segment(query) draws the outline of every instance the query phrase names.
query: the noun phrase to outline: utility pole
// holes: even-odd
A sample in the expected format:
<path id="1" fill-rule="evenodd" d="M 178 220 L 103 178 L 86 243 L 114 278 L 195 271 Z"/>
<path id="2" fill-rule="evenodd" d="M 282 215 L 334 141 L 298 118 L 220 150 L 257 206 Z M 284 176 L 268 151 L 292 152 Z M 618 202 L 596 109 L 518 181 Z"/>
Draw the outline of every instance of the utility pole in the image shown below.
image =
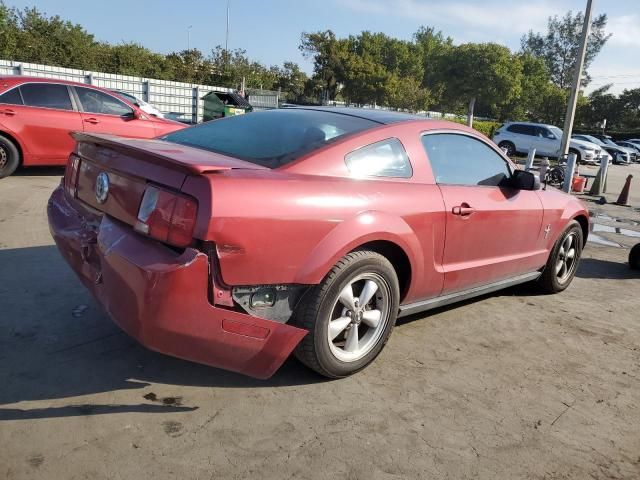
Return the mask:
<path id="1" fill-rule="evenodd" d="M 573 77 L 571 92 L 565 118 L 560 154 L 562 158 L 568 154 L 577 101 L 582 74 L 587 45 L 591 24 L 592 0 L 587 0 L 587 4 L 584 17 L 584 21 L 582 30 L 578 55 Z"/>
<path id="2" fill-rule="evenodd" d="M 225 52 L 228 53 L 229 30 L 229 18 L 230 4 L 230 0 L 227 0 L 226 19 L 226 25 L 225 46 Z"/>
<path id="3" fill-rule="evenodd" d="M 190 51 L 190 31 L 192 27 L 192 25 L 189 25 L 187 28 L 187 51 Z"/>

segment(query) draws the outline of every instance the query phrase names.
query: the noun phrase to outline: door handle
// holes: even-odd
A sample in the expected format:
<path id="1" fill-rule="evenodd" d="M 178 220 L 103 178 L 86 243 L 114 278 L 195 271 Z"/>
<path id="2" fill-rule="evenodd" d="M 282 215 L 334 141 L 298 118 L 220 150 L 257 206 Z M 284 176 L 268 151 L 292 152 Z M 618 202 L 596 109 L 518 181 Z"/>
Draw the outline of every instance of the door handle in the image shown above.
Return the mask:
<path id="1" fill-rule="evenodd" d="M 10 109 L 3 109 L 5 110 L 1 110 L 0 113 L 2 113 L 5 115 L 9 116 L 13 116 L 17 113 L 14 110 Z"/>
<path id="2" fill-rule="evenodd" d="M 466 203 L 462 203 L 462 204 L 458 206 L 454 206 L 452 209 L 452 214 L 461 216 L 465 217 L 470 215 L 475 212 L 475 208 L 471 207 Z"/>
<path id="3" fill-rule="evenodd" d="M 99 122 L 100 121 L 95 118 L 88 118 L 84 120 L 84 121 L 91 124 L 98 124 Z"/>

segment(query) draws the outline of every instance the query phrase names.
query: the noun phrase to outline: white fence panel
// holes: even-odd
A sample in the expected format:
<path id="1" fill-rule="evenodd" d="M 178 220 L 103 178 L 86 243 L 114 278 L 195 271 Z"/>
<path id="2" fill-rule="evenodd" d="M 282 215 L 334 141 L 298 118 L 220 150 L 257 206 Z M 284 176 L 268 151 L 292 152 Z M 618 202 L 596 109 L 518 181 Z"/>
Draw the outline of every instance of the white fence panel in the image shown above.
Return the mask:
<path id="1" fill-rule="evenodd" d="M 0 59 L 0 75 L 21 75 L 65 80 L 89 84 L 112 90 L 120 90 L 134 95 L 152 104 L 164 113 L 175 112 L 190 115 L 196 121 L 201 121 L 203 112 L 202 97 L 211 91 L 228 92 L 234 91 L 228 88 L 208 85 L 201 85 L 115 74 L 88 71 L 6 60 Z"/>

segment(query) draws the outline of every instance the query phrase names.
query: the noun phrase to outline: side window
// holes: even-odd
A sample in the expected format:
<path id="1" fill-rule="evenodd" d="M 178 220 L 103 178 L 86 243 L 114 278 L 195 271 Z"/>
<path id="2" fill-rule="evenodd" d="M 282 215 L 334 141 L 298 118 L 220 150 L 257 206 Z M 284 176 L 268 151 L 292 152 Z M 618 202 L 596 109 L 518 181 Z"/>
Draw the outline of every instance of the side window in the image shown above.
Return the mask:
<path id="1" fill-rule="evenodd" d="M 427 134 L 422 136 L 422 142 L 427 154 L 437 184 L 497 186 L 503 185 L 511 176 L 511 171 L 506 161 L 497 153 L 483 142 L 472 137 L 462 134 L 455 134 L 444 133 L 440 134 Z"/>
<path id="2" fill-rule="evenodd" d="M 541 127 L 537 127 L 538 133 L 537 131 L 538 135 L 539 136 L 546 139 L 555 139 L 555 135 L 547 128 Z"/>
<path id="3" fill-rule="evenodd" d="M 73 110 L 73 107 L 67 86 L 62 84 L 32 83 L 19 86 L 25 105 L 29 106 L 67 110 Z"/>
<path id="4" fill-rule="evenodd" d="M 22 97 L 21 97 L 19 88 L 16 87 L 1 95 L 0 96 L 0 104 L 23 105 Z"/>
<path id="5" fill-rule="evenodd" d="M 88 113 L 103 114 L 122 116 L 132 114 L 132 109 L 123 102 L 110 95 L 97 90 L 80 87 L 75 87 L 77 93 L 82 107 L 83 111 Z"/>
<path id="6" fill-rule="evenodd" d="M 412 176 L 412 168 L 409 159 L 403 146 L 399 140 L 395 138 L 391 138 L 368 145 L 351 152 L 345 156 L 345 162 L 349 170 L 354 176 L 361 177 L 370 176 L 385 177 L 408 178 Z"/>

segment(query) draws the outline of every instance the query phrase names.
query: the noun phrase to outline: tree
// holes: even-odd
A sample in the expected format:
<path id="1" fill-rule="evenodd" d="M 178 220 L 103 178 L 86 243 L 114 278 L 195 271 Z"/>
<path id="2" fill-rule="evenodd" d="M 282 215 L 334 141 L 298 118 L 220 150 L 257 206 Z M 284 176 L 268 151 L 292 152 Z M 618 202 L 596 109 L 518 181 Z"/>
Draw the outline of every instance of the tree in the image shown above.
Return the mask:
<path id="1" fill-rule="evenodd" d="M 313 58 L 314 64 L 314 75 L 323 82 L 323 86 L 330 98 L 335 98 L 339 88 L 339 79 L 344 78 L 343 66 L 345 42 L 337 40 L 334 34 L 330 29 L 322 32 L 309 33 L 303 32 L 301 35 L 301 43 L 299 48 L 305 58 Z"/>
<path id="2" fill-rule="evenodd" d="M 519 96 L 521 91 L 522 65 L 507 47 L 492 43 L 479 44 L 467 43 L 448 49 L 447 53 L 441 59 L 438 66 L 441 81 L 445 84 L 443 103 L 455 111 L 461 111 L 468 103 L 468 122 L 472 125 L 476 101 L 480 100 L 487 109 L 497 111 L 502 104 L 507 104 Z"/>
<path id="3" fill-rule="evenodd" d="M 422 87 L 429 90 L 432 103 L 441 104 L 445 86 L 445 80 L 440 73 L 439 66 L 443 64 L 442 61 L 443 57 L 447 55 L 453 46 L 453 39 L 450 37 L 445 37 L 441 31 L 437 31 L 432 27 L 420 27 L 414 35 L 414 40 L 422 64 L 423 70 Z"/>
<path id="4" fill-rule="evenodd" d="M 582 27 L 585 15 L 581 12 L 574 14 L 570 11 L 561 18 L 557 16 L 549 17 L 548 21 L 547 32 L 543 34 L 530 31 L 521 38 L 522 53 L 527 53 L 542 59 L 548 68 L 552 80 L 559 88 L 570 88 L 573 72 L 577 61 Z M 587 45 L 584 67 L 583 87 L 590 81 L 587 71 L 589 66 L 611 35 L 605 33 L 607 18 L 606 14 L 602 14 L 593 19 Z"/>
<path id="5" fill-rule="evenodd" d="M 17 18 L 15 10 L 9 8 L 0 0 L 0 58 L 13 58 L 15 54 L 18 34 L 19 32 Z"/>

